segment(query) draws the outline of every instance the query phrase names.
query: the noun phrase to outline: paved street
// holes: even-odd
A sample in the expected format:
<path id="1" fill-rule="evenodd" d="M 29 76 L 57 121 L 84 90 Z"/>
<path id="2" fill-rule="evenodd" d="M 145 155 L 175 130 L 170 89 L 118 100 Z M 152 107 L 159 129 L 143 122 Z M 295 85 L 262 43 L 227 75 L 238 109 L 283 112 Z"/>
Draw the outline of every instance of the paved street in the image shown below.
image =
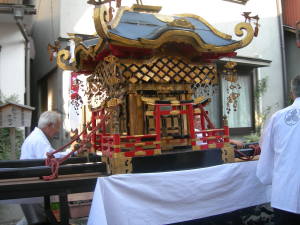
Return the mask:
<path id="1" fill-rule="evenodd" d="M 19 221 L 22 219 L 23 215 L 22 211 L 19 205 L 15 204 L 0 204 L 0 225 L 14 225 Z M 70 224 L 75 225 L 86 225 L 87 223 L 87 218 L 85 217 L 86 218 L 70 219 Z"/>

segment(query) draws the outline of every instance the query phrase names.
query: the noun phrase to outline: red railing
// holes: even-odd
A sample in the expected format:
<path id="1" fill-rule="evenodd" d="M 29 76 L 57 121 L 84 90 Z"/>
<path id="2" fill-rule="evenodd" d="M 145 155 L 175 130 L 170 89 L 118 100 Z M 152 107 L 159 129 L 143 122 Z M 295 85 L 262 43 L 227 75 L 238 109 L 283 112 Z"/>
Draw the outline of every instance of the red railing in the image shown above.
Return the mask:
<path id="1" fill-rule="evenodd" d="M 196 105 L 192 102 L 187 103 L 178 103 L 174 104 L 164 103 L 158 103 L 154 104 L 154 110 L 153 114 L 155 121 L 155 134 L 135 135 L 130 135 L 110 134 L 106 133 L 106 127 L 104 121 L 98 132 L 95 132 L 92 136 L 91 140 L 95 150 L 97 151 L 101 151 L 103 155 L 111 157 L 113 153 L 118 153 L 122 152 L 126 157 L 131 157 L 139 155 L 152 155 L 161 150 L 161 117 L 165 115 L 186 115 L 188 123 L 188 129 L 190 142 L 194 150 L 201 150 L 211 148 L 222 148 L 225 142 L 229 142 L 229 129 L 226 123 L 222 129 L 216 129 L 210 120 L 207 113 L 201 104 Z M 100 110 L 98 111 L 94 111 L 92 115 L 92 128 L 96 127 L 98 122 L 96 121 L 102 121 L 105 116 L 105 112 Z M 200 127 L 195 124 L 195 117 L 200 115 Z M 186 140 L 180 140 L 182 143 Z"/>
<path id="2" fill-rule="evenodd" d="M 103 155 L 111 157 L 113 153 L 116 153 L 123 152 L 125 157 L 132 157 L 138 155 L 152 155 L 156 152 L 154 151 L 160 150 L 160 141 L 157 140 L 157 135 L 155 134 L 138 135 L 128 136 L 121 136 L 118 134 L 115 134 L 111 135 L 102 135 L 102 153 Z M 153 139 L 154 140 L 149 140 L 149 139 Z"/>

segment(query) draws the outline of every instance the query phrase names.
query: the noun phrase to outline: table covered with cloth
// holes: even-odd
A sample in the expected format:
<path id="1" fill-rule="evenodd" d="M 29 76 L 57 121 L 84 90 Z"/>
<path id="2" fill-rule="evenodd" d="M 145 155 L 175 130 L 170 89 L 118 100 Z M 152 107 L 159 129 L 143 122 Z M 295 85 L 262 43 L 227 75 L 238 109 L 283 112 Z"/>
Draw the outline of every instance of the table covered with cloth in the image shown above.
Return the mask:
<path id="1" fill-rule="evenodd" d="M 156 173 L 130 174 L 121 174 L 98 178 L 94 193 L 90 214 L 89 213 L 88 225 L 157 225 L 174 223 L 202 218 L 229 212 L 248 207 L 265 203 L 270 201 L 270 186 L 266 186 L 260 183 L 256 175 L 257 160 L 256 161 L 243 162 L 226 164 L 204 168 L 188 170 Z"/>

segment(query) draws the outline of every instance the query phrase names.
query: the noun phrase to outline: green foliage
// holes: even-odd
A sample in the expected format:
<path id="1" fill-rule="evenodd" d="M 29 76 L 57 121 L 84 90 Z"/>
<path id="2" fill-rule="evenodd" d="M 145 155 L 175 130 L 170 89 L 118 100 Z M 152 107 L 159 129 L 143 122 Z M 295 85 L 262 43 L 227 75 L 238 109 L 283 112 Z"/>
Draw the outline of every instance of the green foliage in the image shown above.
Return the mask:
<path id="1" fill-rule="evenodd" d="M 258 142 L 260 138 L 262 129 L 265 122 L 267 118 L 271 112 L 273 108 L 278 106 L 278 102 L 277 104 L 269 106 L 266 107 L 262 112 L 258 112 L 258 109 L 255 113 L 255 132 L 249 135 L 243 137 L 244 141 L 247 142 Z M 254 94 L 255 101 L 256 105 L 259 105 L 260 99 L 266 92 L 268 87 L 268 77 L 265 77 L 258 81 L 257 84 Z"/>
<path id="2" fill-rule="evenodd" d="M 10 151 L 11 149 L 9 132 L 9 128 L 0 128 L 0 160 L 6 160 L 10 159 Z M 17 158 L 19 158 L 21 146 L 23 142 L 24 138 L 23 131 L 20 129 L 16 128 L 16 150 Z M 8 101 L 18 103 L 18 96 L 16 95 L 12 95 L 8 97 L 4 96 L 0 91 L 0 105 L 4 104 Z"/>
<path id="3" fill-rule="evenodd" d="M 266 78 L 263 78 L 257 82 L 257 86 L 255 90 L 254 97 L 255 97 L 255 101 L 258 105 L 259 101 L 259 98 L 263 96 L 267 90 L 267 85 L 268 77 L 264 77 Z"/>
<path id="4" fill-rule="evenodd" d="M 252 133 L 254 134 L 247 135 L 243 137 L 243 141 L 246 143 L 253 142 L 258 142 L 260 138 L 257 134 L 258 133 Z"/>

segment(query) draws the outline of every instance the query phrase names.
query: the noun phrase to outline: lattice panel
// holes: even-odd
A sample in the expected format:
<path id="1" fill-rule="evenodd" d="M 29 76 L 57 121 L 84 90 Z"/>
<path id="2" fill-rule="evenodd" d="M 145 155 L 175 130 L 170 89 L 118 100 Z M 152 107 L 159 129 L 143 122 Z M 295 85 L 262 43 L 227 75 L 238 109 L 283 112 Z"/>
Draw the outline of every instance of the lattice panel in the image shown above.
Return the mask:
<path id="1" fill-rule="evenodd" d="M 214 85 L 218 83 L 217 71 L 214 64 L 202 65 L 194 65 L 188 64 L 183 61 L 177 59 L 169 58 L 160 58 L 149 64 L 143 64 L 139 65 L 135 64 L 120 64 L 120 69 L 124 77 L 131 83 L 145 83 L 149 82 L 162 83 L 188 83 L 208 85 Z"/>

